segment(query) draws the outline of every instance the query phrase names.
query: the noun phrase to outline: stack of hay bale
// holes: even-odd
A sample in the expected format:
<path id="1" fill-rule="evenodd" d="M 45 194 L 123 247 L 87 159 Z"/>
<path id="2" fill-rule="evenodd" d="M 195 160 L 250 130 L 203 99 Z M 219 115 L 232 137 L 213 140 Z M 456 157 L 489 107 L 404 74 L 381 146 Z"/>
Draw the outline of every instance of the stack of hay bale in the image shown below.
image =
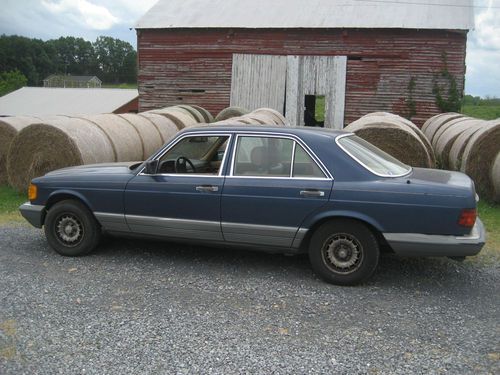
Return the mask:
<path id="1" fill-rule="evenodd" d="M 344 130 L 352 132 L 408 165 L 418 167 L 435 168 L 435 159 L 434 152 L 430 143 L 417 126 L 410 121 L 404 118 L 394 114 L 383 112 L 375 112 L 366 115 L 348 125 Z"/>
<path id="2" fill-rule="evenodd" d="M 180 106 L 145 112 L 138 114 L 111 114 L 72 116 L 49 116 L 41 118 L 27 117 L 13 117 L 3 118 L 0 122 L 0 182 L 5 183 L 7 179 L 9 184 L 18 191 L 24 191 L 32 179 L 53 170 L 70 166 L 108 162 L 142 161 L 148 157 L 176 134 L 182 128 L 213 120 L 209 112 L 200 107 L 190 106 Z"/>
<path id="3" fill-rule="evenodd" d="M 108 114 L 75 116 L 17 117 L 8 117 L 0 120 L 0 185 L 7 182 L 18 191 L 25 191 L 31 180 L 53 170 L 70 166 L 108 162 L 118 162 L 141 161 L 147 158 L 175 135 L 179 130 L 202 123 L 213 123 L 214 119 L 211 113 L 199 106 L 180 105 L 134 114 Z M 287 121 L 280 113 L 271 109 L 263 108 L 250 112 L 239 108 L 231 107 L 224 110 L 218 115 L 216 124 L 286 125 Z"/>
<path id="4" fill-rule="evenodd" d="M 440 166 L 445 169 L 450 169 L 464 172 L 474 180 L 480 195 L 490 200 L 500 201 L 500 119 L 488 121 L 473 118 L 455 113 L 445 113 L 433 117 L 426 121 L 422 128 L 424 133 L 434 147 Z"/>

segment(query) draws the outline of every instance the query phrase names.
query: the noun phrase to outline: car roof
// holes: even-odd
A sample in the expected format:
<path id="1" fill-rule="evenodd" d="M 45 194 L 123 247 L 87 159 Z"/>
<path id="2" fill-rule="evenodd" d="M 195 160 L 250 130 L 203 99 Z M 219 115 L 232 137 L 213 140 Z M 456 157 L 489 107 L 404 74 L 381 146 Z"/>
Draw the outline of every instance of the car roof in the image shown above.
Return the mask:
<path id="1" fill-rule="evenodd" d="M 204 124 L 186 128 L 182 130 L 182 133 L 188 133 L 202 131 L 219 132 L 217 131 L 225 132 L 229 131 L 237 133 L 244 132 L 275 133 L 292 134 L 300 136 L 301 135 L 325 135 L 334 138 L 341 135 L 349 134 L 351 133 L 341 130 L 317 127 L 291 126 L 263 125 L 254 125 L 228 124 L 218 125 Z"/>

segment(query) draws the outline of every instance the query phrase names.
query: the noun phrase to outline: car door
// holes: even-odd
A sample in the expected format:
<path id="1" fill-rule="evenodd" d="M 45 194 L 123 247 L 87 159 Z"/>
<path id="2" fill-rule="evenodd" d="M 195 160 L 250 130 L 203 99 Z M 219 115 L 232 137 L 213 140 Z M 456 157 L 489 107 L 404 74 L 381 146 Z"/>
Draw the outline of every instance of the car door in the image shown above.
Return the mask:
<path id="1" fill-rule="evenodd" d="M 125 193 L 125 214 L 127 222 L 132 232 L 136 233 L 175 238 L 186 238 L 200 240 L 212 240 L 219 241 L 223 240 L 220 225 L 220 212 L 221 194 L 224 178 L 221 173 L 225 158 L 225 151 L 229 143 L 230 138 L 229 134 L 187 134 L 157 156 L 158 166 L 155 173 L 147 174 L 144 170 L 128 183 Z"/>
<path id="2" fill-rule="evenodd" d="M 237 135 L 229 173 L 224 184 L 221 206 L 221 225 L 225 241 L 267 246 L 290 247 L 302 222 L 307 216 L 327 203 L 332 188 L 333 180 L 326 169 L 318 164 L 317 159 L 299 139 L 293 137 L 252 134 Z"/>

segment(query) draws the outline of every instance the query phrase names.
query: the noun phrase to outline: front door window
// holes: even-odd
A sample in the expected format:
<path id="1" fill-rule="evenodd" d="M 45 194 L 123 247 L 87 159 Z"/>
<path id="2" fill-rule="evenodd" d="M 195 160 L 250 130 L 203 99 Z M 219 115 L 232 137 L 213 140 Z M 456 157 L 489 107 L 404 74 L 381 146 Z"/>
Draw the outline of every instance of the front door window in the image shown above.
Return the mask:
<path id="1" fill-rule="evenodd" d="M 229 138 L 228 136 L 195 136 L 183 138 L 161 157 L 159 161 L 158 173 L 163 174 L 179 174 L 188 173 L 214 175 L 218 175 L 222 164 Z"/>

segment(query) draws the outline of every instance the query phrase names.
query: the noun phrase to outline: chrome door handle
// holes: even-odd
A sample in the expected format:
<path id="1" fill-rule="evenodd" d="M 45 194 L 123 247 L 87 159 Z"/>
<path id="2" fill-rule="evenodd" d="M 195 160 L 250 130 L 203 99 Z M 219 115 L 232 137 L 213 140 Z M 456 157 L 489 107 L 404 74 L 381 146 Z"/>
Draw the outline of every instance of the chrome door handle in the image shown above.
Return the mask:
<path id="1" fill-rule="evenodd" d="M 201 185 L 196 187 L 196 191 L 203 192 L 217 192 L 218 190 L 218 186 L 208 185 Z"/>
<path id="2" fill-rule="evenodd" d="M 300 191 L 300 195 L 306 197 L 322 197 L 325 195 L 324 191 L 308 189 L 306 190 L 302 190 Z"/>

